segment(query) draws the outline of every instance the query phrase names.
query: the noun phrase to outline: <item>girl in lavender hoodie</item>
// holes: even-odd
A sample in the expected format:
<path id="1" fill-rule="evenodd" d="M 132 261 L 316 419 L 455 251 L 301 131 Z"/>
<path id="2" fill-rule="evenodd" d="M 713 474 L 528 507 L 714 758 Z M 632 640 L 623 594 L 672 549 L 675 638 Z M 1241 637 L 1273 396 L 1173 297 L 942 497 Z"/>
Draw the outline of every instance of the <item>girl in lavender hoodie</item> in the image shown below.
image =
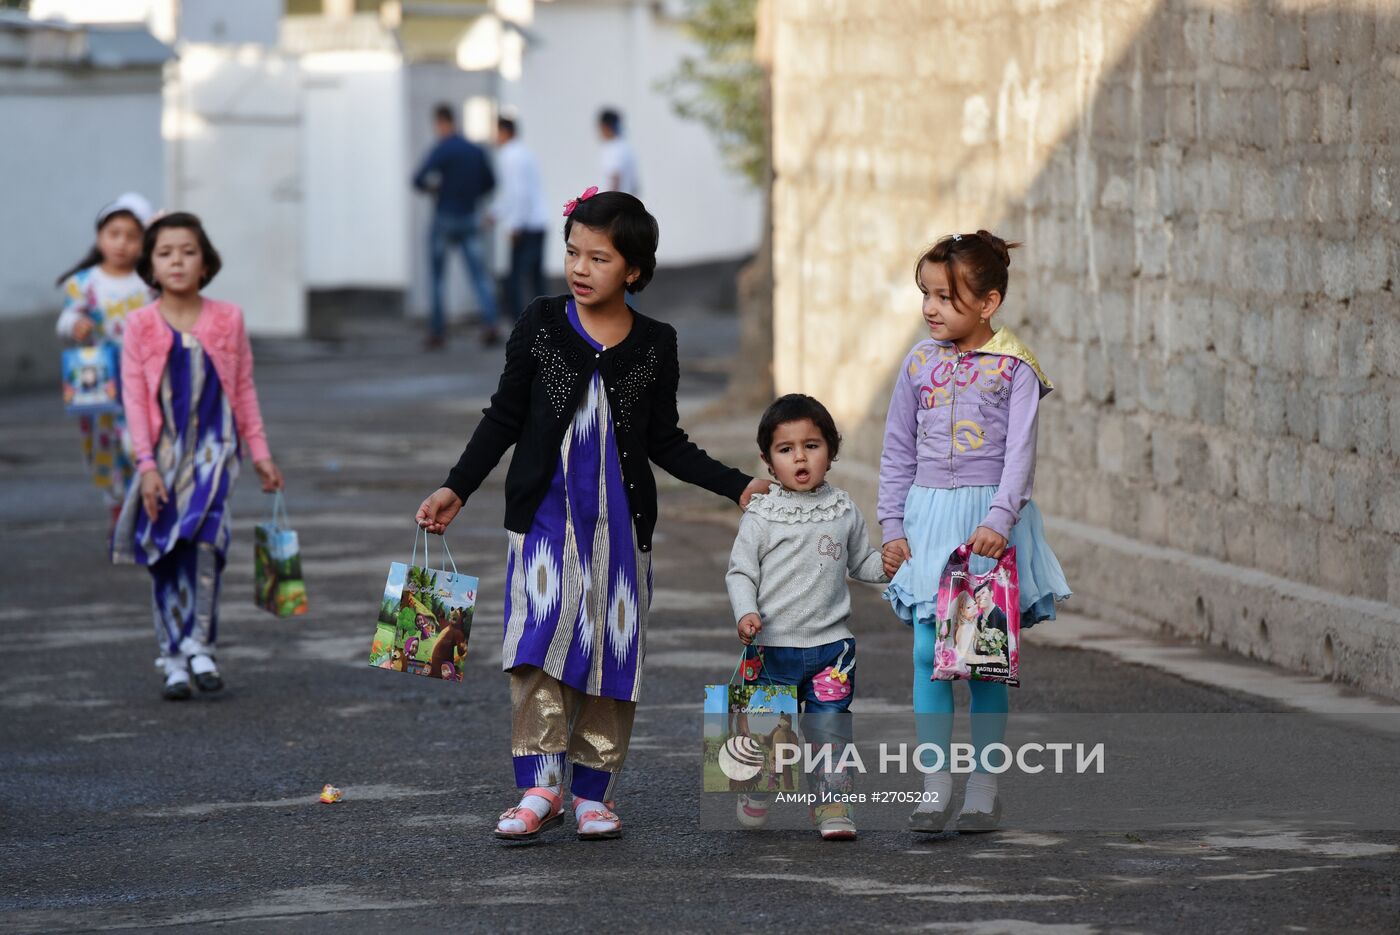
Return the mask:
<path id="1" fill-rule="evenodd" d="M 1015 545 L 1023 629 L 1055 617 L 1055 603 L 1071 594 L 1059 563 L 1045 540 L 1041 515 L 1031 499 L 1039 400 L 1053 389 L 1030 350 L 1005 327 L 994 331 L 991 322 L 1006 293 L 1011 244 L 983 229 L 974 234 L 946 236 L 920 257 L 915 270 L 930 338 L 917 343 L 904 360 L 890 401 L 882 454 L 878 503 L 885 569 L 893 578 L 885 596 L 914 633 L 914 707 L 921 743 L 935 743 L 947 754 L 952 730 L 952 682 L 933 680 L 937 588 L 943 567 L 959 544 L 971 544 L 973 574 L 987 573 L 1010 545 Z M 1002 740 L 1009 700 L 1006 684 L 973 680 L 969 683 L 978 769 L 969 778 L 957 829 L 992 830 L 1000 819 L 995 775 L 980 770 L 981 748 Z M 945 769 L 925 774 L 925 799 L 910 818 L 911 830 L 936 834 L 947 824 L 952 775 Z"/>

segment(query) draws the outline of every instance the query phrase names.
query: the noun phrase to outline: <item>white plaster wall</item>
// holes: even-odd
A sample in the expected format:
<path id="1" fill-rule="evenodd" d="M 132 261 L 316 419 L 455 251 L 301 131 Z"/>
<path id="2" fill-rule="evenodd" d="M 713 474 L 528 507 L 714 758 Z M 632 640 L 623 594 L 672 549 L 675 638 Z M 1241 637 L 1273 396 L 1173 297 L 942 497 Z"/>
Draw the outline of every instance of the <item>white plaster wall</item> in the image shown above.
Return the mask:
<path id="1" fill-rule="evenodd" d="M 180 39 L 193 42 L 228 43 L 255 43 L 267 46 L 276 46 L 278 39 L 279 24 L 286 4 L 282 0 L 179 0 L 179 14 L 178 29 Z"/>
<path id="2" fill-rule="evenodd" d="M 170 183 L 166 207 L 199 213 L 225 265 L 208 292 L 213 297 L 242 304 L 251 333 L 270 335 L 297 335 L 305 330 L 305 301 L 302 242 L 301 137 L 301 77 L 297 63 L 257 46 L 181 44 L 177 79 L 167 83 L 165 132 L 169 143 Z"/>
<path id="3" fill-rule="evenodd" d="M 407 151 L 404 72 L 399 55 L 389 52 L 358 51 L 309 54 L 301 58 L 304 86 L 304 135 L 303 166 L 305 275 L 309 288 L 340 288 L 353 287 L 403 289 L 407 285 L 410 265 L 409 216 L 411 195 L 407 183 L 411 170 Z"/>
<path id="4" fill-rule="evenodd" d="M 160 136 L 161 106 L 159 71 L 140 76 L 79 76 L 55 70 L 29 70 L 22 80 L 16 73 L 0 69 L 0 127 L 6 128 L 0 151 L 0 204 L 5 221 L 0 230 L 0 319 L 51 311 L 56 315 L 60 301 L 53 279 L 84 254 L 94 241 L 94 219 L 99 210 L 124 190 L 136 190 L 158 202 L 164 186 L 164 162 Z"/>
<path id="5" fill-rule="evenodd" d="M 643 200 L 661 224 L 659 264 L 678 265 L 743 256 L 757 248 L 761 221 L 761 196 L 744 178 L 729 170 L 707 130 L 675 115 L 666 96 L 655 89 L 656 82 L 672 73 L 682 55 L 698 51 L 671 20 L 654 17 L 649 4 L 618 2 L 536 4 L 530 29 L 539 40 L 526 51 L 520 79 L 501 81 L 501 104 L 515 109 L 522 124 L 522 138 L 539 157 L 548 204 L 559 206 L 600 179 L 596 113 L 604 106 L 614 106 L 624 114 L 625 131 L 638 155 Z M 552 275 L 563 267 L 561 239 L 553 232 L 548 241 L 546 267 Z"/>
<path id="6" fill-rule="evenodd" d="M 34 19 L 60 19 L 76 23 L 144 23 L 161 41 L 172 42 L 179 40 L 218 43 L 255 43 L 272 46 L 277 42 L 278 28 L 285 6 L 284 0 L 32 0 L 29 10 Z"/>

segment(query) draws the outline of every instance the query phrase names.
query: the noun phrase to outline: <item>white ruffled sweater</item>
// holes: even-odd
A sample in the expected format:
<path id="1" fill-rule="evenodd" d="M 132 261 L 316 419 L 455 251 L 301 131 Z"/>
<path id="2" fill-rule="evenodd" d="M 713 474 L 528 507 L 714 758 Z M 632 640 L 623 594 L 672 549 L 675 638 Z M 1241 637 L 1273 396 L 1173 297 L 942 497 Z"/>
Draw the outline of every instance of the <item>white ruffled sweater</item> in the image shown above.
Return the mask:
<path id="1" fill-rule="evenodd" d="M 846 492 L 826 483 L 812 492 L 795 492 L 776 486 L 766 495 L 754 495 L 742 520 L 731 554 L 726 582 L 736 622 L 748 613 L 758 613 L 763 625 L 755 642 L 763 646 L 811 647 L 853 637 L 846 623 L 851 612 L 846 574 L 864 582 L 884 583 L 889 580 L 883 571 L 880 552 L 870 546 L 864 518 Z"/>

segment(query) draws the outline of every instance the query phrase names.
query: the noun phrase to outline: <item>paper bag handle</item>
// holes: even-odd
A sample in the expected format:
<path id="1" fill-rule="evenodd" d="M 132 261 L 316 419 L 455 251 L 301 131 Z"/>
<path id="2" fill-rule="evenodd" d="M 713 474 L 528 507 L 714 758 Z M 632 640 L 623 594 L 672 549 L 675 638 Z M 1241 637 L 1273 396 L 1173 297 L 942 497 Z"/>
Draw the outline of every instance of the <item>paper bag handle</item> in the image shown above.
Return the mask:
<path id="1" fill-rule="evenodd" d="M 279 528 L 290 528 L 290 520 L 285 506 L 285 502 L 282 489 L 278 489 L 274 494 L 272 509 L 272 523 Z"/>
<path id="2" fill-rule="evenodd" d="M 410 567 L 416 566 L 419 534 L 424 538 L 424 557 L 425 567 L 429 559 L 429 534 L 425 528 L 419 527 L 415 520 L 415 536 L 413 554 Z M 444 534 L 441 539 L 445 563 L 451 563 L 453 575 L 459 573 L 454 560 L 446 543 Z M 446 564 L 442 564 L 439 569 L 446 572 Z"/>

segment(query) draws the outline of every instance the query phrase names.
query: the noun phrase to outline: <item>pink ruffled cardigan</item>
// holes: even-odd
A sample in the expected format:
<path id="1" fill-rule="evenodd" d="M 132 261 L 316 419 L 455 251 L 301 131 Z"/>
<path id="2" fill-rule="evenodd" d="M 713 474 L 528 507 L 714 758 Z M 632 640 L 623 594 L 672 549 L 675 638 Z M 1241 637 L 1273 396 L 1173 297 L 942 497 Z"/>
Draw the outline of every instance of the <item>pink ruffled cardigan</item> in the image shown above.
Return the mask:
<path id="1" fill-rule="evenodd" d="M 138 471 L 155 470 L 154 443 L 159 438 L 163 422 L 159 393 L 162 376 L 175 336 L 161 314 L 158 301 L 134 311 L 127 316 L 123 343 L 121 377 L 125 415 Z M 253 379 L 253 357 L 239 306 L 206 298 L 192 333 L 210 357 L 233 412 L 236 428 L 254 461 L 271 458 Z"/>

